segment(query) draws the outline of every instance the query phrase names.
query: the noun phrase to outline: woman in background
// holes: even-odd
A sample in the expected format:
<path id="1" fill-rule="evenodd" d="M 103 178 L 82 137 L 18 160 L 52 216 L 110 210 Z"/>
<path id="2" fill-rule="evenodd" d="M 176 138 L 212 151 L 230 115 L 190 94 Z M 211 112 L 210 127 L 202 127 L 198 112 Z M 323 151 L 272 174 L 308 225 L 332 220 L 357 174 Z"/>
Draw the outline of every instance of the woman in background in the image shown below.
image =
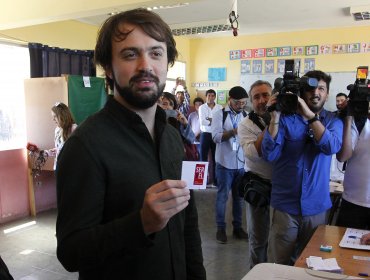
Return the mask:
<path id="1" fill-rule="evenodd" d="M 54 165 L 54 171 L 56 168 L 57 158 L 65 142 L 77 127 L 75 123 L 72 115 L 67 105 L 58 101 L 51 109 L 52 119 L 56 124 L 54 140 L 55 144 L 55 148 L 48 150 L 48 156 L 55 156 Z"/>

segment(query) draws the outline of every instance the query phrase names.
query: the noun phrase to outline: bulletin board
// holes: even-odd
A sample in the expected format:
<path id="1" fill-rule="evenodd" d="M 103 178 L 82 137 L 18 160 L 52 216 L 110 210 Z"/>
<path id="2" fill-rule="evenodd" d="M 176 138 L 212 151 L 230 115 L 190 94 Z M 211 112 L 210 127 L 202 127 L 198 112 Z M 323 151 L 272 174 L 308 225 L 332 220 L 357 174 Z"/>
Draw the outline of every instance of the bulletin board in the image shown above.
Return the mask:
<path id="1" fill-rule="evenodd" d="M 356 72 L 326 72 L 331 75 L 332 79 L 330 86 L 329 94 L 329 98 L 325 105 L 325 109 L 332 111 L 336 111 L 336 105 L 335 98 L 337 93 L 342 92 L 348 94 L 347 86 L 354 83 L 356 76 Z M 240 85 L 248 91 L 249 91 L 251 84 L 260 79 L 270 82 L 273 87 L 275 79 L 283 76 L 280 74 L 241 74 Z M 300 74 L 301 77 L 304 74 Z"/>

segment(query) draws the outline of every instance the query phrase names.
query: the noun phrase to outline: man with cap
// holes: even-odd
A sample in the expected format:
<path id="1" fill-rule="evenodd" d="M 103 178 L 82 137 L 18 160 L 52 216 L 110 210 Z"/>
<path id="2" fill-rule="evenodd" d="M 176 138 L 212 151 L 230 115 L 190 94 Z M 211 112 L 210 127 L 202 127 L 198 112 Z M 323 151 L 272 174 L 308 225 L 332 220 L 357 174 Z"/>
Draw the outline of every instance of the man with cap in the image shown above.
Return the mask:
<path id="1" fill-rule="evenodd" d="M 216 221 L 217 227 L 216 240 L 220 243 L 227 243 L 226 227 L 225 218 L 226 206 L 229 194 L 231 189 L 233 201 L 232 205 L 233 221 L 233 236 L 238 239 L 248 239 L 246 232 L 242 228 L 242 211 L 244 203 L 243 199 L 239 196 L 238 189 L 236 184 L 244 173 L 244 157 L 242 148 L 240 147 L 238 135 L 238 125 L 247 114 L 244 110 L 247 103 L 248 94 L 244 88 L 237 86 L 230 89 L 229 93 L 228 104 L 224 109 L 215 112 L 211 127 L 213 140 L 216 144 L 216 152 L 215 156 L 216 166 L 216 176 L 218 181 L 218 185 L 216 203 Z"/>

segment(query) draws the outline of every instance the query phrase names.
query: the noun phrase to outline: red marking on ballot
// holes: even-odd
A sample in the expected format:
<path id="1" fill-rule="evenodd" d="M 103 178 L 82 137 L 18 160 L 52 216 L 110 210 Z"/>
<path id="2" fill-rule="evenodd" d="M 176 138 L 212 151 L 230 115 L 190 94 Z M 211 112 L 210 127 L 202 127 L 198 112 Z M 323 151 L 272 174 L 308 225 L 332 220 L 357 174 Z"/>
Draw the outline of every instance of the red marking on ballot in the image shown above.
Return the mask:
<path id="1" fill-rule="evenodd" d="M 203 185 L 204 180 L 205 168 L 205 164 L 196 164 L 195 168 L 194 181 L 193 185 Z"/>

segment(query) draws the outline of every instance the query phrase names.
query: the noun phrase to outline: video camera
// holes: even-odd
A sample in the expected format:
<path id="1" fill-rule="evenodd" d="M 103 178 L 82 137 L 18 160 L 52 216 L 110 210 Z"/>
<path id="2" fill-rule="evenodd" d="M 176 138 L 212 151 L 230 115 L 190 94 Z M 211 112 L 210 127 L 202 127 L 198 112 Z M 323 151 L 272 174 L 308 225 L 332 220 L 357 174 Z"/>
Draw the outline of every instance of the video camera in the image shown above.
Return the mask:
<path id="1" fill-rule="evenodd" d="M 350 92 L 348 97 L 349 99 L 348 108 L 354 117 L 366 117 L 368 114 L 370 98 L 370 82 L 367 78 L 368 74 L 368 66 L 358 66 L 357 70 L 355 83 L 347 86 L 347 88 Z"/>
<path id="2" fill-rule="evenodd" d="M 296 113 L 298 106 L 298 96 L 306 91 L 314 89 L 318 86 L 318 82 L 316 78 L 309 78 L 304 76 L 300 78 L 298 72 L 298 68 L 295 72 L 294 65 L 294 60 L 285 60 L 285 68 L 283 78 L 277 78 L 274 83 L 274 91 L 278 91 L 279 93 L 277 96 L 277 101 L 275 109 L 285 114 L 292 114 Z"/>

